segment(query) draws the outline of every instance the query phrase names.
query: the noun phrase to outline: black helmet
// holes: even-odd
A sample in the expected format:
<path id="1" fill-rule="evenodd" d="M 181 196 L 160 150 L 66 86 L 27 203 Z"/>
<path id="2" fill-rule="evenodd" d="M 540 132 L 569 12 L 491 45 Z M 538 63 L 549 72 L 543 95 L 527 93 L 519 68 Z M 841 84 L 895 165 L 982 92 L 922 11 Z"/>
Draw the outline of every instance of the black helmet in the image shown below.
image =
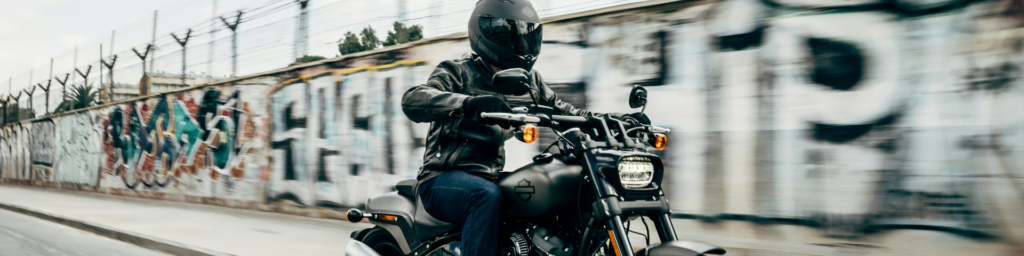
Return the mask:
<path id="1" fill-rule="evenodd" d="M 542 32 L 540 19 L 530 2 L 526 0 L 479 0 L 470 18 L 468 34 L 472 50 L 488 62 L 502 69 L 520 68 L 530 71 L 539 54 L 542 41 Z"/>

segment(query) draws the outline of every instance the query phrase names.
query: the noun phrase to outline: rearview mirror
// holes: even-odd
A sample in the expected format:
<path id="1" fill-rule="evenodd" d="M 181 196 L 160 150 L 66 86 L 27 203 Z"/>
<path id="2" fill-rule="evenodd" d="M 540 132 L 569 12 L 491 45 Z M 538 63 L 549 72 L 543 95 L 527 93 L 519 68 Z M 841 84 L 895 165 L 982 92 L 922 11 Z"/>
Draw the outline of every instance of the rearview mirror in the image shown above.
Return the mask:
<path id="1" fill-rule="evenodd" d="M 631 91 L 628 102 L 631 108 L 637 108 L 644 107 L 647 102 L 647 90 L 639 85 L 635 85 Z"/>
<path id="2" fill-rule="evenodd" d="M 500 71 L 495 73 L 492 79 L 492 83 L 494 91 L 503 94 L 516 95 L 516 96 L 525 94 L 529 88 L 530 80 L 530 73 L 524 69 L 518 68 L 513 68 Z"/>

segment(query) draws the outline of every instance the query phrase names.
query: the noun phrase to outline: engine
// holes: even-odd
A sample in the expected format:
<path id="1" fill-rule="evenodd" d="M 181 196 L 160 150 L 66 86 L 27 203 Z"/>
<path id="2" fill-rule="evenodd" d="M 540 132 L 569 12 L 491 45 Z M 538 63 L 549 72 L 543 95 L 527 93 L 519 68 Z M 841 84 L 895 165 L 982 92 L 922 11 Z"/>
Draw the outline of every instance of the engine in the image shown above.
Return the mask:
<path id="1" fill-rule="evenodd" d="M 538 251 L 536 255 L 570 256 L 574 255 L 576 249 L 580 243 L 579 234 L 573 230 L 554 227 L 534 226 L 527 230 L 527 237 L 533 246 L 533 250 Z"/>

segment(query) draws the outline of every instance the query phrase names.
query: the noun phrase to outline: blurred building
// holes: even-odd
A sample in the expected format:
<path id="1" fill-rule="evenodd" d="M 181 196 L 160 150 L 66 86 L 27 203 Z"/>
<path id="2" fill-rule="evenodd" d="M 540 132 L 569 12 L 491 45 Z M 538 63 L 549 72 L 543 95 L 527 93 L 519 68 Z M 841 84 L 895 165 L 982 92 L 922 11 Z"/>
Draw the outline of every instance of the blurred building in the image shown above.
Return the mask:
<path id="1" fill-rule="evenodd" d="M 107 88 L 111 93 L 111 99 L 114 101 L 123 101 L 129 99 L 135 98 L 139 96 L 138 86 L 134 84 L 122 83 L 117 83 Z"/>

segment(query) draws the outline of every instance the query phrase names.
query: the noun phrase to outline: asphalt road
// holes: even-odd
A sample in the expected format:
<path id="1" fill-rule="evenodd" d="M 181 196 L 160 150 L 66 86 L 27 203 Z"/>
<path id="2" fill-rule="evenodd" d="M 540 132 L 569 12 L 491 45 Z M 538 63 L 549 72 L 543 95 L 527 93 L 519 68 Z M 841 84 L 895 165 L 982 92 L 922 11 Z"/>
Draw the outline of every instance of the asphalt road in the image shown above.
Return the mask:
<path id="1" fill-rule="evenodd" d="M 5 210 L 0 210 L 0 255 L 7 256 L 31 255 L 33 256 L 96 255 L 110 256 L 119 255 L 145 256 L 150 255 L 167 255 L 167 254 L 147 249 L 131 244 L 119 241 L 37 218 Z"/>

